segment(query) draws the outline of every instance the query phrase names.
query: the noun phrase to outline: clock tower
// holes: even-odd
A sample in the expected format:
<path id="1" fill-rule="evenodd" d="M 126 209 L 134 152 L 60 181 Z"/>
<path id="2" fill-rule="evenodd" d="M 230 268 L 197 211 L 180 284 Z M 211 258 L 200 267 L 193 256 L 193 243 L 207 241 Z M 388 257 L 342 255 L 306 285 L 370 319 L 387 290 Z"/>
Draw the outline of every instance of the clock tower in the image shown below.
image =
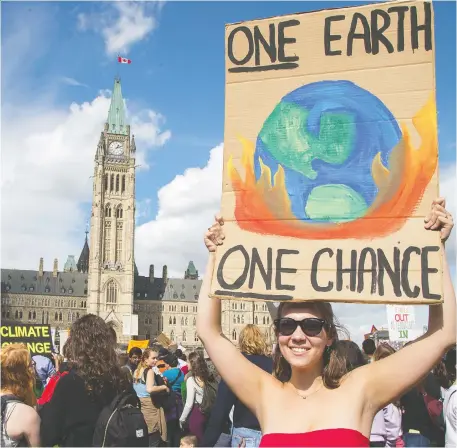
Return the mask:
<path id="1" fill-rule="evenodd" d="M 118 337 L 118 342 L 125 342 L 130 336 L 123 336 L 123 321 L 126 317 L 130 321 L 133 312 L 134 268 L 135 185 L 135 139 L 130 134 L 130 126 L 126 124 L 124 102 L 122 96 L 120 78 L 115 80 L 107 121 L 101 133 L 95 157 L 92 210 L 90 228 L 90 254 L 88 284 L 88 312 L 98 315 L 107 321 L 112 321 Z"/>

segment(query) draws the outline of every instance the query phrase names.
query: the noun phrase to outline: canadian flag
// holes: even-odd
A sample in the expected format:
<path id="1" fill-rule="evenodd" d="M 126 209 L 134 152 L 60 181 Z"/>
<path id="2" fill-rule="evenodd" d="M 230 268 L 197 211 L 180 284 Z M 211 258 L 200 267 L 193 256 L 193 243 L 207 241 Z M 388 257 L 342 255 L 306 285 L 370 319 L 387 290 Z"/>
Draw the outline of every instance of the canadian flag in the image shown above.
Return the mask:
<path id="1" fill-rule="evenodd" d="M 131 64 L 131 60 L 129 59 L 118 56 L 118 62 L 122 64 Z"/>

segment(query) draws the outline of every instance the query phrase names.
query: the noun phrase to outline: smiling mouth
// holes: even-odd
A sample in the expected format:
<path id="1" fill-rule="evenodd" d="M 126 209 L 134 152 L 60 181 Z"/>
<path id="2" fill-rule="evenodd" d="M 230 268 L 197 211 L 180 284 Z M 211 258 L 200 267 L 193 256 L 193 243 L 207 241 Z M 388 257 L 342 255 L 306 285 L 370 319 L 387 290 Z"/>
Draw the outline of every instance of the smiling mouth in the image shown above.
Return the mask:
<path id="1" fill-rule="evenodd" d="M 306 352 L 307 350 L 306 348 L 302 347 L 290 347 L 290 350 L 295 354 L 302 354 Z"/>

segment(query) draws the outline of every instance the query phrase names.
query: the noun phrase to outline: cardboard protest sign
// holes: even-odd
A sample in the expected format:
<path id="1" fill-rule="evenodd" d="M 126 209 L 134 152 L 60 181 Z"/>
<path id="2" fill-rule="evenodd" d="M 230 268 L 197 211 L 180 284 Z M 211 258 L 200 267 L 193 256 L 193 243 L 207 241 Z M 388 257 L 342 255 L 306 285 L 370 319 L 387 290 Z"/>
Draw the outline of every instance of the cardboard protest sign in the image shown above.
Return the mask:
<path id="1" fill-rule="evenodd" d="M 423 332 L 419 325 L 416 322 L 414 308 L 413 306 L 397 305 L 387 305 L 386 308 L 389 331 L 389 340 L 395 342 L 406 342 L 414 340 L 421 336 Z"/>
<path id="2" fill-rule="evenodd" d="M 390 2 L 379 4 L 291 15 L 235 24 L 226 27 L 226 93 L 222 214 L 225 220 L 225 242 L 217 251 L 211 289 L 212 297 L 271 300 L 313 300 L 372 303 L 439 303 L 442 299 L 442 257 L 438 233 L 424 230 L 424 219 L 434 198 L 438 196 L 438 157 L 435 94 L 433 9 L 430 2 Z"/>
<path id="3" fill-rule="evenodd" d="M 25 344 L 32 355 L 50 355 L 53 349 L 51 331 L 50 325 L 39 324 L 35 325 L 29 324 L 11 324 L 7 325 L 2 325 L 0 329 L 1 339 L 1 346 L 3 347 L 9 344 L 16 343 L 21 343 Z"/>

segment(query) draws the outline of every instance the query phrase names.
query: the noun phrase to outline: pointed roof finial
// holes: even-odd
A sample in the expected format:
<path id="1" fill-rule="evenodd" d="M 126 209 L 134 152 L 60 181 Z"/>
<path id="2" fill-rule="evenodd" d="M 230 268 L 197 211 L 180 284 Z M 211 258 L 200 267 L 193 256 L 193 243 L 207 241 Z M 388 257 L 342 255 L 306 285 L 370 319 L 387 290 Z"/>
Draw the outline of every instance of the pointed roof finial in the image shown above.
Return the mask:
<path id="1" fill-rule="evenodd" d="M 87 273 L 89 269 L 89 258 L 90 252 L 88 242 L 88 222 L 86 225 L 85 238 L 85 242 L 79 258 L 78 260 L 77 267 L 78 272 Z"/>
<path id="2" fill-rule="evenodd" d="M 126 124 L 124 103 L 122 95 L 120 78 L 116 77 L 114 82 L 114 86 L 108 116 L 107 122 L 108 126 L 108 132 L 114 134 L 127 135 L 127 128 Z"/>
<path id="3" fill-rule="evenodd" d="M 131 152 L 135 152 L 136 150 L 136 145 L 134 135 L 132 135 L 131 143 L 130 148 Z"/>

